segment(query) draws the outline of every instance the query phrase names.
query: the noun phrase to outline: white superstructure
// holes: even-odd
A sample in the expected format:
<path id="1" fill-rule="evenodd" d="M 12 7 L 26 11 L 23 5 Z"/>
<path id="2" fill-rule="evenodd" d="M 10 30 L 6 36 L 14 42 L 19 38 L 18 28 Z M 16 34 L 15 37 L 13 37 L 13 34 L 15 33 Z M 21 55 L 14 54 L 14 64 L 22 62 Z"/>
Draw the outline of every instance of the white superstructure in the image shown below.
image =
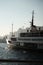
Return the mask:
<path id="1" fill-rule="evenodd" d="M 8 38 L 7 39 L 7 43 L 11 46 L 19 46 L 31 48 L 39 48 L 43 49 L 43 27 L 36 26 L 33 24 L 34 16 L 34 10 L 32 13 L 32 20 L 30 28 L 23 29 L 19 29 L 14 36 L 12 32 L 12 35 Z"/>

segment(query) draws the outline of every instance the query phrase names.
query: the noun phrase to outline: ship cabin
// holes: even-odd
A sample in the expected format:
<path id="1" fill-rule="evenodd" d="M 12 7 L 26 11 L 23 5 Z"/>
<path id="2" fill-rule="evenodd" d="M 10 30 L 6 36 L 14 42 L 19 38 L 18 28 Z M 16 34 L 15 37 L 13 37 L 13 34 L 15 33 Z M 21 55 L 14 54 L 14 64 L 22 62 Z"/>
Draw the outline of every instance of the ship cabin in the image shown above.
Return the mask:
<path id="1" fill-rule="evenodd" d="M 35 30 L 37 29 L 33 30 L 33 29 L 29 31 L 27 29 L 27 32 L 24 32 L 20 33 L 20 37 L 43 37 L 43 30 Z"/>

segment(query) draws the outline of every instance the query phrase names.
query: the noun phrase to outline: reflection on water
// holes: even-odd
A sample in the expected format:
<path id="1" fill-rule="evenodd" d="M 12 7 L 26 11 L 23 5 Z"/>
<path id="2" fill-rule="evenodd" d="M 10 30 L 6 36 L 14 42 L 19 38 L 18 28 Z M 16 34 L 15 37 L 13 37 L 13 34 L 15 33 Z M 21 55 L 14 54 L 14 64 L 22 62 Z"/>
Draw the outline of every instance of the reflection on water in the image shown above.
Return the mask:
<path id="1" fill-rule="evenodd" d="M 25 60 L 23 59 L 30 60 L 35 60 L 33 59 L 38 60 L 36 59 L 40 60 L 43 60 L 43 53 L 36 52 L 38 53 L 34 52 L 27 51 L 19 50 L 9 49 L 7 48 L 7 44 L 5 43 L 0 43 L 0 58 L 2 58 L 7 59 L 5 58 L 10 59 L 8 58 L 15 59 L 13 58 L 18 59 L 20 59 Z M 31 64 L 27 64 L 25 63 L 26 64 L 20 63 L 22 64 L 18 63 L 1 63 L 1 65 L 29 65 Z M 31 65 L 35 65 L 37 64 L 33 64 Z M 41 65 L 40 63 L 39 65 Z"/>

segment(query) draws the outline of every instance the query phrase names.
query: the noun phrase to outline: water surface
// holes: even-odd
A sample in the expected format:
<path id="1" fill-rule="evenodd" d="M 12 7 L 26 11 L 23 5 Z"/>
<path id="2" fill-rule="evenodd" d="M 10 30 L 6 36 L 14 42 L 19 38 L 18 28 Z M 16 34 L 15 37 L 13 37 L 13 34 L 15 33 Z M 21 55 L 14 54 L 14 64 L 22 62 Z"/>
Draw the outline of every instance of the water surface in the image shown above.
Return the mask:
<path id="1" fill-rule="evenodd" d="M 25 60 L 25 59 L 28 60 L 43 60 L 43 53 L 37 52 L 32 52 L 23 50 L 19 50 L 9 49 L 7 44 L 5 43 L 0 43 L 0 58 L 6 59 L 10 59 L 8 58 L 13 59 L 15 59 L 22 60 L 20 59 Z M 22 64 L 18 63 L 1 63 L 1 65 L 30 65 L 32 65 L 30 64 L 27 64 L 23 63 L 25 64 L 21 63 Z M 33 65 L 38 65 L 36 63 L 34 64 L 32 64 Z M 39 65 L 41 65 L 40 63 Z"/>

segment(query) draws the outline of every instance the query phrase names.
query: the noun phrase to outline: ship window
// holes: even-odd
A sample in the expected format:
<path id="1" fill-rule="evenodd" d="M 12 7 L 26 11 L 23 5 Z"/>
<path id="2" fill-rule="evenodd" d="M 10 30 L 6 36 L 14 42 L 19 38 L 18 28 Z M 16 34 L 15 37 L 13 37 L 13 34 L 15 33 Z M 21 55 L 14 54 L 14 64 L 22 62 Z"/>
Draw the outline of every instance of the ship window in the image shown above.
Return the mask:
<path id="1" fill-rule="evenodd" d="M 34 41 L 43 41 L 43 39 L 31 39 Z"/>
<path id="2" fill-rule="evenodd" d="M 43 32 L 40 32 L 40 36 L 43 36 Z"/>
<path id="3" fill-rule="evenodd" d="M 28 41 L 32 39 L 26 39 L 22 38 L 24 39 L 20 38 L 22 39 L 18 38 L 18 40 L 24 40 Z"/>
<path id="4" fill-rule="evenodd" d="M 29 32 L 29 30 L 26 31 Z"/>
<path id="5" fill-rule="evenodd" d="M 16 41 L 16 38 L 11 38 L 12 41 Z"/>
<path id="6" fill-rule="evenodd" d="M 20 36 L 23 37 L 25 36 L 25 33 L 20 33 Z"/>
<path id="7" fill-rule="evenodd" d="M 35 33 L 20 33 L 20 37 L 39 37 L 39 36 L 43 37 L 43 33 L 37 33 L 39 32 Z"/>

